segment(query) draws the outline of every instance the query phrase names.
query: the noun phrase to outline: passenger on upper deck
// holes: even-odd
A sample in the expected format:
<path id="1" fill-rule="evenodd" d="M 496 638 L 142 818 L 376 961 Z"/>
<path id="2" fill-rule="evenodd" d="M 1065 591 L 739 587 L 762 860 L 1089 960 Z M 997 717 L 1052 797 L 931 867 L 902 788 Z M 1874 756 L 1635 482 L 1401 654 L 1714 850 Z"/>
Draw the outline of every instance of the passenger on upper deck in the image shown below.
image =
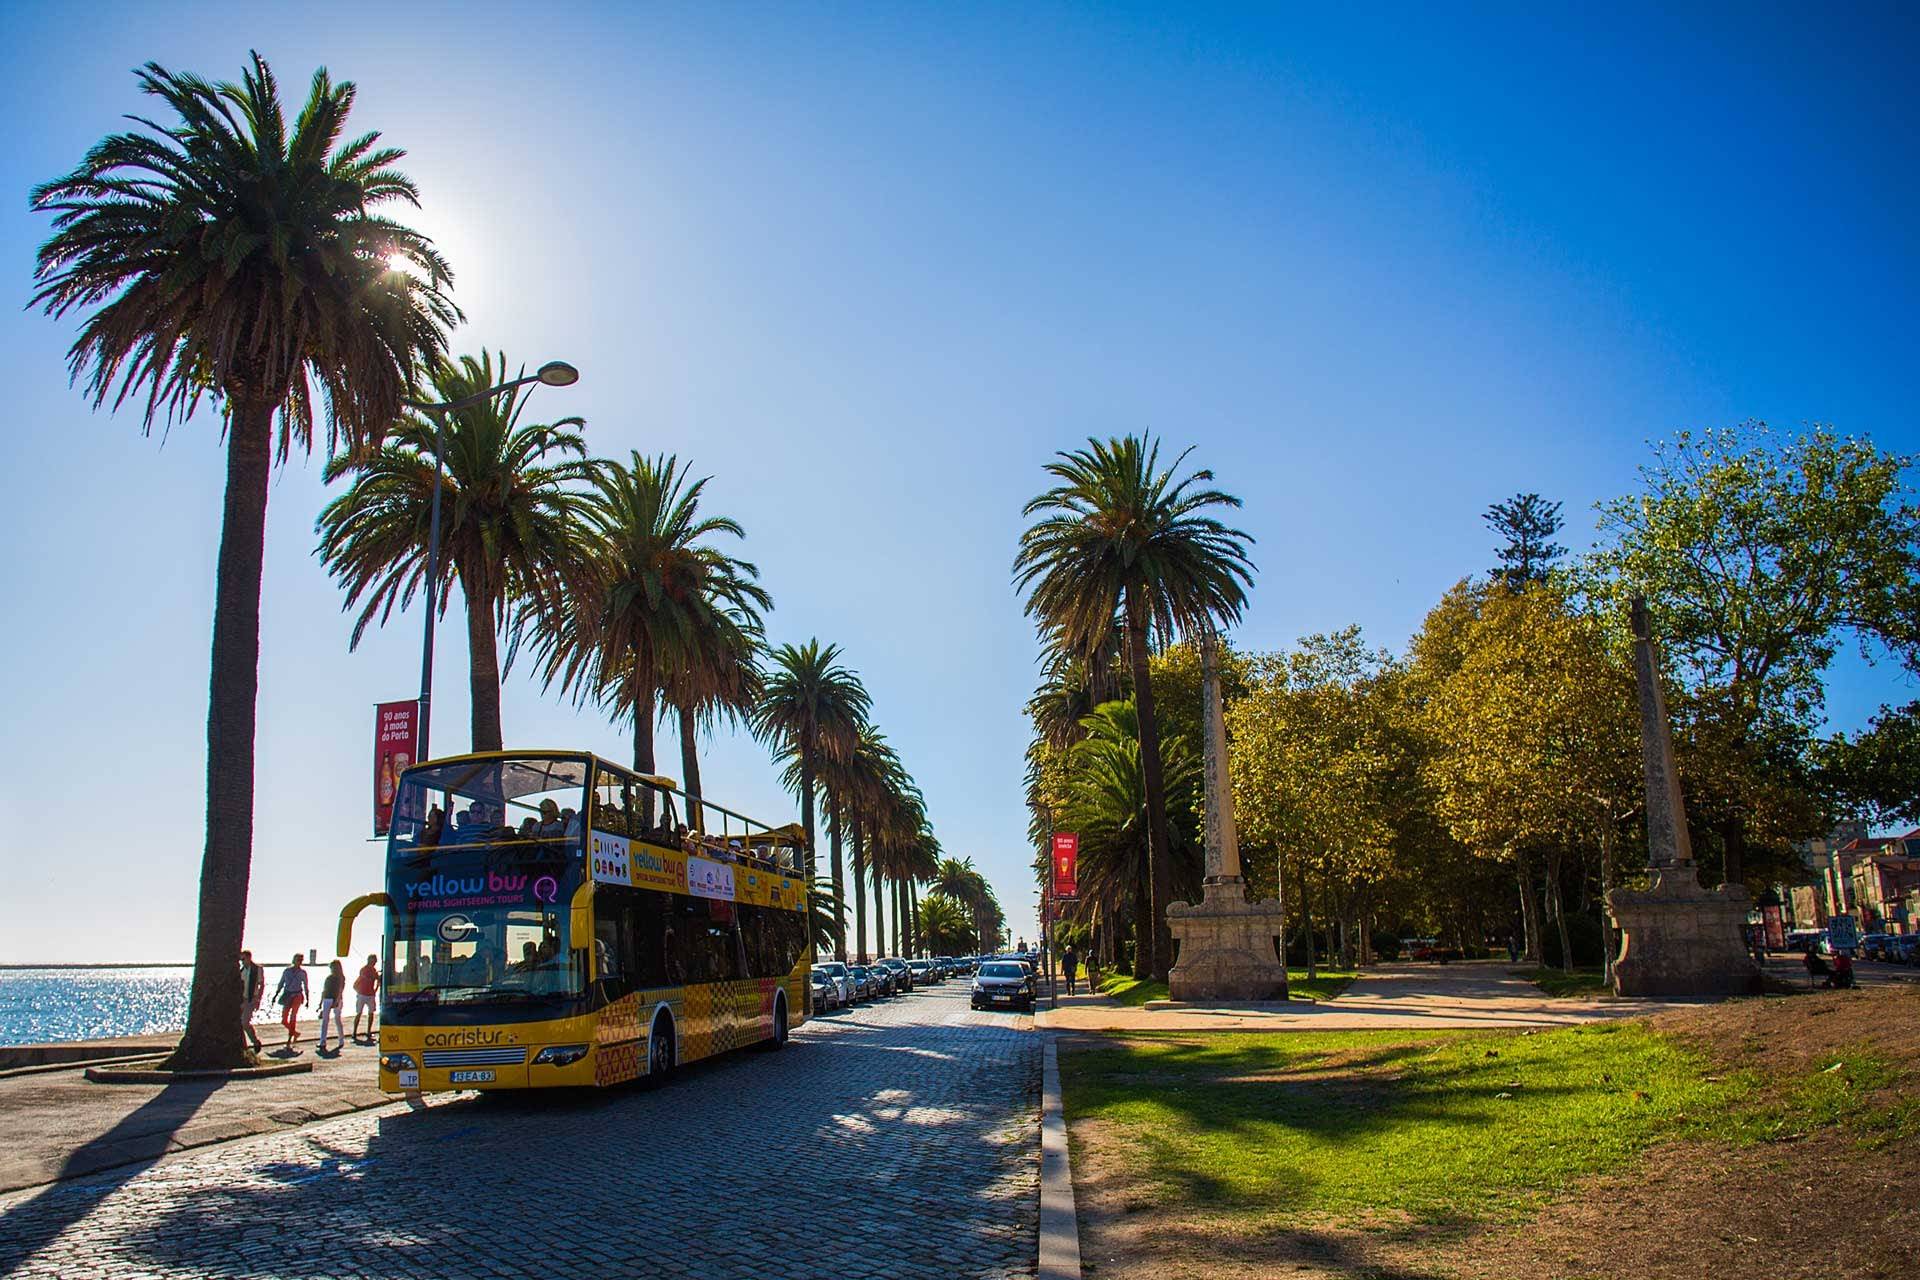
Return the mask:
<path id="1" fill-rule="evenodd" d="M 562 819 L 560 808 L 554 800 L 550 798 L 541 800 L 539 812 L 538 834 L 544 838 L 559 838 L 565 834 L 565 825 Z"/>

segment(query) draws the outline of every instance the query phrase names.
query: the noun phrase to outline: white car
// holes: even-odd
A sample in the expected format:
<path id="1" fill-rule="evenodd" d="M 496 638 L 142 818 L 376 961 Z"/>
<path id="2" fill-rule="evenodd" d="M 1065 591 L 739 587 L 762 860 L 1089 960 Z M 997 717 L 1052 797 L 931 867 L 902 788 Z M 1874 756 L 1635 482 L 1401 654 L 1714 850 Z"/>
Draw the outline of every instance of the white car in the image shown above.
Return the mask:
<path id="1" fill-rule="evenodd" d="M 838 997 L 836 1004 L 840 1006 L 853 1004 L 855 997 L 855 978 L 848 966 L 842 962 L 832 961 L 815 962 L 812 968 L 813 973 L 825 975 L 835 987 Z"/>

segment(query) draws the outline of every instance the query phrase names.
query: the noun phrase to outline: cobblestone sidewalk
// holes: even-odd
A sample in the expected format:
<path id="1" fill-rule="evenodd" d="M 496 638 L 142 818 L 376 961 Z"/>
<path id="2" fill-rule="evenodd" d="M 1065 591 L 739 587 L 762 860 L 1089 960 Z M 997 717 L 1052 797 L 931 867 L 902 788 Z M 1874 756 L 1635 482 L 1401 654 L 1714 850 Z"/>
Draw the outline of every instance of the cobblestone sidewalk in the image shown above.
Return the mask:
<path id="1" fill-rule="evenodd" d="M 1037 1233 L 1039 1041 L 1025 1018 L 968 1011 L 963 989 L 954 984 L 814 1020 L 780 1054 L 741 1053 L 687 1070 L 665 1089 L 558 1098 L 548 1095 L 465 1097 L 414 1111 L 397 1105 L 0 1197 L 0 1277 L 155 1276 L 428 1277 L 559 1275 L 776 1278 L 781 1277 L 1025 1277 L 1034 1275 Z"/>

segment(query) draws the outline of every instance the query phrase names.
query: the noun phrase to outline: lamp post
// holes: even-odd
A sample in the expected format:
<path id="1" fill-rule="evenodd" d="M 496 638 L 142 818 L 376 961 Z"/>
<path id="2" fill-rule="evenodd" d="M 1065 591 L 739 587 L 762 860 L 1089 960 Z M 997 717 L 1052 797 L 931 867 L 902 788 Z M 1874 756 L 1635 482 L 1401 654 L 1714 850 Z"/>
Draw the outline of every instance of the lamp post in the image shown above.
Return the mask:
<path id="1" fill-rule="evenodd" d="M 426 612 L 424 630 L 416 760 L 429 759 L 430 707 L 433 669 L 437 582 L 440 555 L 442 495 L 446 420 L 449 413 L 486 402 L 498 394 L 532 383 L 561 387 L 572 385 L 580 378 L 576 367 L 562 361 L 549 361 L 533 373 L 452 401 L 437 403 L 408 401 L 407 407 L 431 415 L 435 422 L 436 469 L 431 504 L 429 551 L 425 591 Z"/>

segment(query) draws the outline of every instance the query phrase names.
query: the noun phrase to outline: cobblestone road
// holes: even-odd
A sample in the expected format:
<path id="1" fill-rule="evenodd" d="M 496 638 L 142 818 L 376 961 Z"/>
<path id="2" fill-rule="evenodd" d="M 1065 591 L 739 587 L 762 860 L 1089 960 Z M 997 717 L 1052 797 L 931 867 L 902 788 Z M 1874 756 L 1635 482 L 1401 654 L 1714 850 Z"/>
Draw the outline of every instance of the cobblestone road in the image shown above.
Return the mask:
<path id="1" fill-rule="evenodd" d="M 969 1012 L 961 983 L 815 1019 L 779 1054 L 742 1053 L 685 1070 L 665 1089 L 571 1096 L 463 1097 L 410 1112 L 404 1104 L 0 1197 L 0 1276 L 109 1278 L 197 1276 L 375 1277 L 606 1276 L 719 1277 L 1014 1277 L 1034 1274 L 1037 1236 L 1039 1041 L 1026 1018 Z"/>

